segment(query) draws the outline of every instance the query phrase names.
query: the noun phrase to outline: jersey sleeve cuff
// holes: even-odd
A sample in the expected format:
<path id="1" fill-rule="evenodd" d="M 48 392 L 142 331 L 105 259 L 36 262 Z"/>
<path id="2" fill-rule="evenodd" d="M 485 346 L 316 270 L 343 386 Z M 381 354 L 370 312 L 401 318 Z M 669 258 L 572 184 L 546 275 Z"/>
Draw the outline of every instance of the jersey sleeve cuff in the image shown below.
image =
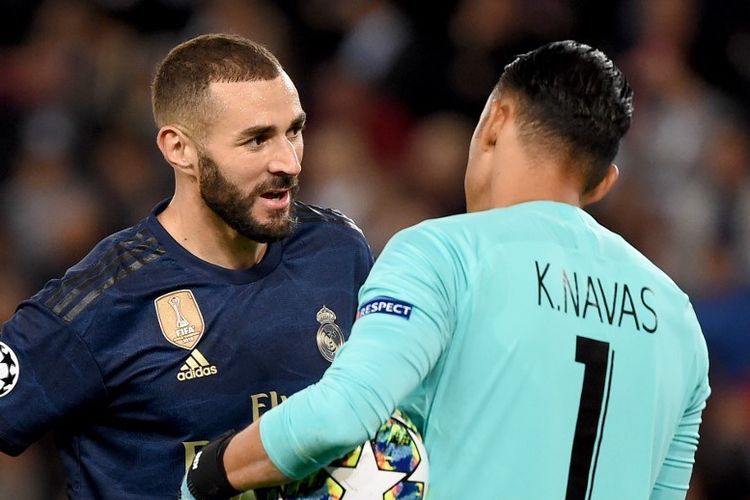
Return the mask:
<path id="1" fill-rule="evenodd" d="M 294 480 L 302 479 L 326 465 L 318 463 L 309 456 L 304 456 L 297 451 L 301 448 L 284 424 L 286 417 L 285 412 L 286 408 L 279 406 L 265 413 L 260 421 L 260 438 L 266 453 L 271 461 L 281 473 L 288 478 Z"/>

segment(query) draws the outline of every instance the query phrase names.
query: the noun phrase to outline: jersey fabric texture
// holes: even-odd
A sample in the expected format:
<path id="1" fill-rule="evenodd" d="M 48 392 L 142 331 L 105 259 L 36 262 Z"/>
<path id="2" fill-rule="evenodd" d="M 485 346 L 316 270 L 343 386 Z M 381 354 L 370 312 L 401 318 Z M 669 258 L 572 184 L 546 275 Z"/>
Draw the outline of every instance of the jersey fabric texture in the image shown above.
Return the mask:
<path id="1" fill-rule="evenodd" d="M 684 498 L 692 469 L 702 411 L 708 396 L 708 359 L 704 340 L 687 296 L 662 272 L 617 235 L 605 229 L 580 208 L 555 202 L 540 201 L 424 222 L 399 233 L 387 244 L 360 293 L 360 314 L 351 337 L 321 381 L 261 418 L 261 438 L 272 461 L 288 476 L 301 477 L 362 440 L 398 405 L 420 422 L 430 461 L 429 498 L 606 499 Z M 315 427 L 319 421 L 336 421 L 336 431 L 322 433 Z"/>
<path id="2" fill-rule="evenodd" d="M 298 223 L 291 237 L 269 244 L 261 263 L 246 270 L 229 270 L 199 260 L 174 241 L 155 218 L 166 205 L 164 201 L 140 224 L 106 238 L 62 278 L 50 281 L 41 292 L 22 304 L 14 316 L 4 327 L 0 339 L 18 356 L 18 384 L 0 400 L 0 450 L 12 454 L 20 453 L 49 429 L 54 429 L 68 478 L 68 493 L 71 498 L 176 498 L 183 474 L 197 449 L 231 428 L 240 429 L 264 411 L 320 378 L 331 362 L 326 358 L 349 333 L 356 310 L 356 295 L 374 260 L 364 237 L 349 219 L 335 211 L 296 202 Z"/>

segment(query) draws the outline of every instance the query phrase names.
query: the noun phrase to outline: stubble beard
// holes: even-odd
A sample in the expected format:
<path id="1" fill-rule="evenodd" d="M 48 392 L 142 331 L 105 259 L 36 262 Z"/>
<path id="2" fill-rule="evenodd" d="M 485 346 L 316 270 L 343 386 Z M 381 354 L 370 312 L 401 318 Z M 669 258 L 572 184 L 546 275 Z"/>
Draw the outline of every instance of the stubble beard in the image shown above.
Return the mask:
<path id="1" fill-rule="evenodd" d="M 296 219 L 294 211 L 294 202 L 298 188 L 297 182 L 295 177 L 284 174 L 276 176 L 270 180 L 259 185 L 248 196 L 243 196 L 239 189 L 222 175 L 215 161 L 208 155 L 200 152 L 198 156 L 200 173 L 200 194 L 207 206 L 215 213 L 230 227 L 246 238 L 261 243 L 268 243 L 280 240 L 292 234 L 296 224 Z M 263 193 L 279 189 L 290 189 L 290 204 L 286 210 L 275 211 L 269 215 L 269 222 L 262 222 L 252 216 L 252 208 L 256 201 Z"/>

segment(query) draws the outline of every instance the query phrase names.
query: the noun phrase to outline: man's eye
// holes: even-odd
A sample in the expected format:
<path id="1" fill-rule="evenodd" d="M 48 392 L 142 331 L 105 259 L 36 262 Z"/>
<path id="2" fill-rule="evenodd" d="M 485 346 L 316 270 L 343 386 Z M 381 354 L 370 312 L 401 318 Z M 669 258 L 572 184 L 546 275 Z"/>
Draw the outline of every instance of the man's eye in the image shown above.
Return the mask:
<path id="1" fill-rule="evenodd" d="M 301 135 L 305 128 L 304 124 L 299 126 L 296 126 L 290 129 L 289 134 L 292 137 L 296 137 L 300 135 Z"/>
<path id="2" fill-rule="evenodd" d="M 263 136 L 257 136 L 247 141 L 245 144 L 252 147 L 256 147 L 260 146 L 265 142 L 266 142 L 267 138 Z"/>

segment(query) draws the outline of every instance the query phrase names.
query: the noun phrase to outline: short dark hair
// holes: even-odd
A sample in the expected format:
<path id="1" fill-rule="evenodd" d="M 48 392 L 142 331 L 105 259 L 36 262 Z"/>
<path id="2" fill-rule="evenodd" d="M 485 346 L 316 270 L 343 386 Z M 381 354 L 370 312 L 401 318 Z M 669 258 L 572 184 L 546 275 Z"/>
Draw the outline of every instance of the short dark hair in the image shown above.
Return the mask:
<path id="1" fill-rule="evenodd" d="M 266 80 L 271 80 L 279 76 L 283 70 L 278 60 L 268 49 L 257 43 L 239 36 L 228 34 L 208 34 L 193 38 L 174 47 L 157 67 L 151 88 L 153 115 L 158 128 L 171 123 L 182 125 L 196 132 L 201 132 L 200 128 L 205 126 L 210 116 L 208 88 L 212 82 L 236 82 Z"/>
<path id="2" fill-rule="evenodd" d="M 568 40 L 550 43 L 520 56 L 506 66 L 495 89 L 498 94 L 510 93 L 518 97 L 521 139 L 542 147 L 548 146 L 576 161 L 569 162 L 583 182 L 583 192 L 587 192 L 598 184 L 606 174 L 609 165 L 617 154 L 620 141 L 630 127 L 633 110 L 633 93 L 623 74 L 604 53 L 582 43 Z"/>

